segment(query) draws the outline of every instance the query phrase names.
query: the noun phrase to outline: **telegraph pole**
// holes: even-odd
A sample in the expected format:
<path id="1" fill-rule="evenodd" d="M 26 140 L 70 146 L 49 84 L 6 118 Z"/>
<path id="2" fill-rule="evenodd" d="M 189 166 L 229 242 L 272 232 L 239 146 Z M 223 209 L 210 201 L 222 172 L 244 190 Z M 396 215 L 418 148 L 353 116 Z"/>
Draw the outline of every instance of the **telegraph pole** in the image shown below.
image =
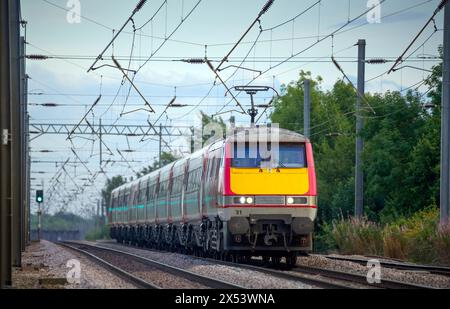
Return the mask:
<path id="1" fill-rule="evenodd" d="M 22 176 L 21 172 L 23 157 L 22 159 L 21 144 L 23 130 L 21 127 L 21 103 L 22 99 L 21 92 L 21 65 L 20 42 L 20 1 L 10 1 L 10 22 L 11 26 L 10 37 L 10 91 L 11 143 L 11 183 L 12 189 L 11 193 L 12 211 L 12 265 L 16 267 L 21 267 L 22 237 L 21 221 L 22 215 L 22 198 L 23 194 L 22 189 Z"/>
<path id="2" fill-rule="evenodd" d="M 310 122 L 311 102 L 311 81 L 307 78 L 304 82 L 304 136 L 308 138 L 309 140 L 310 136 Z"/>
<path id="3" fill-rule="evenodd" d="M 21 184 L 20 177 L 21 158 L 20 153 L 20 138 L 21 134 L 20 121 L 20 60 L 19 50 L 20 44 L 19 40 L 20 32 L 20 0 L 1 0 L 0 5 L 0 288 L 12 285 L 12 264 L 20 265 L 21 253 L 20 218 L 21 214 L 20 191 Z"/>
<path id="4" fill-rule="evenodd" d="M 356 115 L 356 147 L 355 170 L 355 217 L 363 217 L 363 192 L 364 184 L 362 163 L 363 141 L 361 136 L 361 132 L 364 124 L 361 112 L 362 99 L 364 95 L 365 91 L 365 56 L 366 40 L 359 40 L 357 44 L 358 46 L 358 81 L 357 90 Z"/>
<path id="5" fill-rule="evenodd" d="M 449 210 L 450 190 L 449 186 L 450 168 L 450 140 L 449 142 L 450 134 L 450 57 L 450 51 L 449 47 L 450 41 L 450 31 L 449 27 L 450 23 L 450 5 L 448 2 L 445 7 L 444 20 L 444 36 L 443 45 L 444 49 L 443 66 L 442 102 L 441 125 L 441 164 L 440 197 L 440 225 L 445 227 L 449 222 L 449 216 L 448 212 Z"/>
<path id="6" fill-rule="evenodd" d="M 11 285 L 12 276 L 11 271 L 11 256 L 12 252 L 11 243 L 11 163 L 11 146 L 9 141 L 10 127 L 10 63 L 9 59 L 10 53 L 9 43 L 10 29 L 10 15 L 9 13 L 10 1 L 0 1 L 0 138 L 0 233 L 0 288 Z"/>

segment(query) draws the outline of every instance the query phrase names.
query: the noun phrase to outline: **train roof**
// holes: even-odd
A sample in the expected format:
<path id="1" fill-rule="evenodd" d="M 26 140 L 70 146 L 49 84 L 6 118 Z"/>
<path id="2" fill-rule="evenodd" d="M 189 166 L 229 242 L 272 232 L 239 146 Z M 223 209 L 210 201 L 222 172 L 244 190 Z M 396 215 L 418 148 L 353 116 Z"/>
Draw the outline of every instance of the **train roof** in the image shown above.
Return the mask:
<path id="1" fill-rule="evenodd" d="M 269 137 L 269 134 L 272 134 L 272 138 L 278 137 L 280 142 L 301 142 L 301 143 L 309 141 L 305 136 L 295 132 L 285 129 L 274 127 L 270 127 L 263 126 L 265 127 L 257 127 L 237 129 L 237 132 L 227 138 L 227 142 L 237 142 L 247 140 L 251 137 L 255 139 L 263 134 Z"/>

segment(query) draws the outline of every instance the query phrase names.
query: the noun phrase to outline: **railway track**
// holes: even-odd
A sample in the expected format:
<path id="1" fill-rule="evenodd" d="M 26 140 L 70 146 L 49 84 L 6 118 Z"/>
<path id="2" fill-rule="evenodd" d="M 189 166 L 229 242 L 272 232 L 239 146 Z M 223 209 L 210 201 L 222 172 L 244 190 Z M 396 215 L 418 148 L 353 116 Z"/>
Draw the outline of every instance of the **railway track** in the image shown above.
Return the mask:
<path id="1" fill-rule="evenodd" d="M 448 267 L 433 266 L 423 265 L 410 264 L 398 262 L 394 262 L 380 261 L 380 266 L 387 268 L 395 269 L 412 271 L 421 272 L 427 272 L 431 274 L 441 275 L 445 276 L 450 277 L 450 268 Z M 346 257 L 327 256 L 327 255 L 323 257 L 325 257 L 332 260 L 352 262 L 362 265 L 366 265 L 369 259 Z M 376 259 L 382 259 L 380 256 Z"/>
<path id="2" fill-rule="evenodd" d="M 256 270 L 282 278 L 293 280 L 297 279 L 304 280 L 304 282 L 324 288 L 338 288 L 342 289 L 357 288 L 393 289 L 433 289 L 433 287 L 408 283 L 397 281 L 384 279 L 379 283 L 372 284 L 368 282 L 366 276 L 346 272 L 331 270 L 323 268 L 317 268 L 298 265 L 294 268 L 290 268 L 284 265 L 274 266 L 266 264 L 262 264 L 260 260 L 254 260 L 249 264 L 239 264 L 228 262 L 218 261 L 220 264 L 235 265 L 248 269 Z M 212 261 L 216 261 L 211 259 L 206 259 Z"/>
<path id="3" fill-rule="evenodd" d="M 304 274 L 300 272 L 297 272 L 294 274 L 288 271 L 276 269 L 267 266 L 263 266 L 255 264 L 248 264 L 236 263 L 224 261 L 219 261 L 214 259 L 197 257 L 197 258 L 227 266 L 234 267 L 239 267 L 245 269 L 256 271 L 270 275 L 278 278 L 290 280 L 297 281 L 314 286 L 319 288 L 328 289 L 351 289 L 354 288 L 338 280 L 328 278 L 320 277 L 315 274 Z"/>
<path id="4" fill-rule="evenodd" d="M 332 289 L 370 288 L 381 289 L 434 289 L 434 287 L 386 279 L 382 279 L 381 283 L 376 283 L 372 284 L 367 281 L 367 277 L 363 275 L 340 271 L 298 265 L 294 268 L 289 268 L 283 265 L 277 266 L 266 264 L 259 260 L 252 260 L 249 264 L 236 263 L 208 258 L 196 257 L 195 258 L 226 266 L 235 267 L 261 272 L 278 278 L 297 281 L 317 287 L 321 288 Z M 144 250 L 156 252 L 162 252 L 158 250 L 145 248 Z M 117 245 L 132 248 L 137 248 L 129 245 Z"/>
<path id="5" fill-rule="evenodd" d="M 311 285 L 315 287 L 327 289 L 349 289 L 348 284 L 345 284 L 324 278 L 320 278 L 316 276 L 298 274 L 293 274 L 285 271 L 254 265 L 246 264 L 242 264 L 202 257 L 191 256 L 196 259 L 201 260 L 219 265 L 231 267 L 245 269 L 258 272 L 272 276 L 277 278 L 299 282 L 305 284 Z M 156 252 L 160 253 L 164 251 L 162 251 L 146 248 L 137 248 L 133 246 L 129 245 L 117 244 L 112 244 L 115 246 L 122 246 L 128 248 L 144 250 L 152 252 Z M 99 244 L 95 247 L 104 248 L 108 248 Z"/>
<path id="6" fill-rule="evenodd" d="M 144 289 L 159 289 L 160 287 L 153 284 L 149 282 L 145 281 L 129 272 L 125 271 L 120 268 L 93 254 L 75 245 L 67 243 L 57 243 L 59 245 L 72 250 L 86 256 L 90 259 L 97 263 L 106 268 L 114 274 L 120 277 L 126 281 L 134 285 L 139 288 Z"/>
<path id="7" fill-rule="evenodd" d="M 318 268 L 298 265 L 290 271 L 301 273 L 306 273 L 348 282 L 360 284 L 364 286 L 372 288 L 391 289 L 433 289 L 433 287 L 421 285 L 386 279 L 382 278 L 381 283 L 369 283 L 366 276 L 352 273 L 333 270 L 322 268 Z"/>
<path id="8" fill-rule="evenodd" d="M 220 280 L 207 277 L 179 268 L 133 254 L 115 249 L 92 245 L 84 243 L 70 242 L 59 243 L 58 244 L 87 256 L 106 267 L 116 274 L 140 288 L 150 289 L 173 288 L 170 283 L 174 283 L 175 288 L 203 288 L 224 289 L 243 289 L 243 287 Z M 171 281 L 168 285 L 165 281 Z"/>

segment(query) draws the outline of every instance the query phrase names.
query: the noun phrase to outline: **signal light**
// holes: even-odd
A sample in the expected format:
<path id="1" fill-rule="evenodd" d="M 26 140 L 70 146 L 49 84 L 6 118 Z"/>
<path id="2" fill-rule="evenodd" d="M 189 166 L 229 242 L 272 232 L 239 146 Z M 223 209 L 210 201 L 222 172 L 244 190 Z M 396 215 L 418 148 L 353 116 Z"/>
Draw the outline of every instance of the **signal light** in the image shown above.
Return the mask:
<path id="1" fill-rule="evenodd" d="M 44 199 L 44 194 L 43 190 L 37 190 L 36 193 L 36 202 L 39 203 L 43 203 Z"/>

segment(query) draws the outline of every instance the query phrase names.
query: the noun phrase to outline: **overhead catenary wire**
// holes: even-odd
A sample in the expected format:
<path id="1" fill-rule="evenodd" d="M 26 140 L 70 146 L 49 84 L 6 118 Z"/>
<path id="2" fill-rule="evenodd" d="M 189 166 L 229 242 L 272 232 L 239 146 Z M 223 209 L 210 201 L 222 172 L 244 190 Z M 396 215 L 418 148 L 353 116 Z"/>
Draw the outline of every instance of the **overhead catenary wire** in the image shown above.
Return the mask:
<path id="1" fill-rule="evenodd" d="M 244 61 L 242 60 L 260 63 L 269 63 L 284 57 L 249 57 L 232 57 L 226 62 L 231 63 L 239 63 Z M 50 60 L 70 60 L 89 61 L 95 59 L 95 56 L 79 55 L 50 55 L 41 55 Z M 322 63 L 331 61 L 324 59 L 327 57 L 316 57 L 311 56 L 307 57 L 295 57 L 285 62 L 290 63 L 296 63 L 309 62 L 313 58 L 318 60 L 312 62 Z M 185 62 L 185 59 L 190 57 L 155 57 L 148 62 Z M 403 61 L 420 62 L 425 60 L 428 62 L 434 62 L 440 60 L 435 57 L 431 58 L 415 57 L 409 57 Z M 119 57 L 115 57 L 117 61 L 126 60 L 130 60 L 137 62 L 142 62 L 146 60 L 146 58 L 140 57 L 125 57 L 123 56 Z M 346 59 L 345 62 L 356 62 L 356 57 L 341 57 Z M 389 59 L 388 62 L 394 62 L 397 57 L 388 56 L 384 57 L 380 56 L 378 57 Z M 112 65 L 105 64 L 94 69 L 98 69 L 104 67 L 109 67 L 116 68 Z M 218 57 L 207 57 L 212 62 L 217 62 Z M 155 85 L 165 87 L 174 87 L 170 85 L 154 84 Z M 75 63 L 71 63 L 82 69 L 85 68 Z M 257 40 L 255 45 L 255 41 L 253 43 L 254 46 L 262 40 Z M 103 59 L 112 60 L 109 56 Z M 135 73 L 137 72 L 134 70 L 126 70 Z M 114 79 L 113 77 L 103 76 L 112 79 Z M 220 71 L 224 71 L 223 67 Z M 183 87 L 183 85 L 179 85 L 179 87 Z"/>
<path id="2" fill-rule="evenodd" d="M 263 29 L 264 32 L 269 31 L 271 31 L 281 27 L 294 21 L 312 9 L 316 6 L 320 4 L 321 0 L 318 0 L 307 8 L 302 11 L 293 17 L 283 22 L 271 27 Z"/>
<path id="3" fill-rule="evenodd" d="M 80 121 L 72 130 L 69 134 L 67 138 L 67 140 L 70 140 L 75 131 L 87 117 L 99 102 L 101 100 L 102 96 L 100 95 L 92 105 L 90 108 L 83 117 Z"/>
<path id="4" fill-rule="evenodd" d="M 389 75 L 395 68 L 398 64 L 402 62 L 403 58 L 408 51 L 422 34 L 428 26 L 434 19 L 439 12 L 444 8 L 448 1 L 449 0 L 441 0 L 440 4 L 438 6 L 431 17 L 430 18 L 420 30 L 418 34 L 416 35 L 412 41 L 407 47 L 404 52 L 400 55 L 392 67 L 388 72 Z"/>
<path id="5" fill-rule="evenodd" d="M 144 101 L 146 106 L 150 108 L 151 113 L 153 113 L 155 112 L 148 101 L 147 100 L 143 95 L 138 88 L 134 83 L 132 79 L 130 79 L 128 75 L 121 66 L 117 60 L 113 57 L 112 58 L 112 59 L 117 68 L 121 71 L 125 79 L 126 78 L 132 86 L 141 97 Z"/>
<path id="6" fill-rule="evenodd" d="M 125 28 L 132 20 L 135 15 L 140 11 L 147 1 L 148 0 L 140 0 L 133 11 L 131 15 L 125 22 L 121 28 L 116 32 L 113 38 L 106 46 L 103 51 L 99 54 L 97 58 L 87 71 L 90 72 L 95 66 L 97 62 L 101 60 L 104 54 L 111 46 L 120 34 Z"/>
<path id="7" fill-rule="evenodd" d="M 85 168 L 88 172 L 90 176 L 93 176 L 93 174 L 89 168 L 87 166 L 81 159 L 77 153 L 72 147 L 71 150 L 72 152 L 79 161 Z"/>
<path id="8" fill-rule="evenodd" d="M 215 68 L 217 72 L 221 67 L 228 59 L 242 41 L 256 24 L 260 22 L 260 18 L 265 14 L 267 13 L 270 8 L 273 4 L 275 0 L 268 0 L 261 10 L 256 18 L 239 39 L 233 46 L 229 52 L 225 55 L 219 64 L 216 68 Z"/>
<path id="9" fill-rule="evenodd" d="M 167 0 L 163 0 L 162 4 L 159 7 L 149 20 L 146 22 L 141 26 L 135 29 L 137 30 L 141 30 L 150 23 L 153 22 L 154 18 L 157 16 L 164 6 L 165 5 L 167 5 Z"/>
<path id="10" fill-rule="evenodd" d="M 332 56 L 332 60 L 337 69 L 342 73 L 344 77 L 347 81 L 354 89 L 359 97 L 361 98 L 361 100 L 365 102 L 374 114 L 376 114 L 375 110 L 372 107 L 366 98 L 364 93 L 360 93 L 358 89 L 349 78 L 345 72 L 336 60 Z"/>
<path id="11" fill-rule="evenodd" d="M 417 48 L 401 61 L 402 63 L 410 61 L 412 57 L 417 51 L 425 46 L 429 41 L 440 29 L 435 28 L 433 32 L 425 39 L 423 43 L 418 46 Z M 368 79 L 366 82 L 367 83 L 382 77 L 388 74 L 388 72 L 392 69 L 388 69 L 388 70 L 378 75 Z M 397 68 L 393 67 L 395 68 L 391 71 L 395 72 L 403 68 Z M 433 60 L 440 61 L 441 61 L 441 59 L 435 59 Z M 386 57 L 382 57 L 380 58 L 386 59 Z M 420 56 L 416 58 L 420 59 Z M 426 59 L 421 59 L 424 60 Z"/>
<path id="12" fill-rule="evenodd" d="M 226 88 L 227 92 L 230 92 L 233 99 L 244 114 L 246 113 L 241 104 L 236 97 L 230 90 L 226 83 L 228 81 L 236 74 L 238 70 L 237 70 L 224 82 L 219 73 L 222 65 L 226 62 L 241 42 L 258 22 L 260 26 L 260 31 L 257 38 L 244 59 L 239 66 L 242 66 L 246 59 L 254 48 L 261 35 L 263 31 L 261 25 L 260 18 L 265 14 L 266 14 L 275 1 L 273 0 L 268 0 L 260 11 L 258 15 L 252 23 L 246 30 L 242 36 L 239 39 L 233 46 L 229 52 L 224 56 L 217 67 L 214 67 L 211 62 L 205 55 L 205 59 L 199 62 L 207 63 L 208 67 L 215 73 L 216 78 L 213 84 L 207 93 L 200 101 L 197 106 L 201 104 L 209 95 L 213 90 L 216 85 L 216 80 L 219 79 L 222 85 Z"/>
<path id="13" fill-rule="evenodd" d="M 247 84 L 247 86 L 251 84 L 261 76 L 278 67 L 282 65 L 294 57 L 298 56 L 309 50 L 323 41 L 334 36 L 337 33 L 355 21 L 359 19 L 377 7 L 382 5 L 386 0 L 382 0 L 376 5 L 366 10 L 362 13 L 345 23 L 341 26 L 336 29 L 323 37 L 319 39 L 315 42 L 296 53 L 286 58 L 277 64 L 270 67 L 264 71 L 263 71 L 261 75 L 250 80 Z M 223 108 L 221 111 L 225 109 L 231 102 L 226 103 Z"/>
<path id="14" fill-rule="evenodd" d="M 193 13 L 201 3 L 202 1 L 203 0 L 198 0 L 196 3 L 188 13 L 184 19 L 176 26 L 170 34 L 165 36 L 164 40 L 156 50 L 151 53 L 151 54 L 137 70 L 138 73 L 153 57 L 156 54 L 162 49 L 167 42 L 179 29 L 184 23 Z"/>
<path id="15" fill-rule="evenodd" d="M 167 37 L 167 33 L 165 36 L 165 39 L 155 51 L 152 51 L 151 55 L 146 59 L 142 65 L 140 65 L 136 71 L 135 76 L 137 75 L 137 74 L 151 59 L 165 44 L 178 30 L 181 26 L 192 14 L 200 4 L 203 0 L 199 0 L 193 7 L 186 16 L 174 29 Z M 162 116 L 165 112 L 163 112 L 158 119 Z M 153 110 L 149 104 L 147 105 Z M 167 2 L 166 4 L 166 9 L 167 7 Z M 167 19 L 166 17 L 166 21 L 167 23 Z M 126 76 L 126 74 L 123 75 Z M 167 9 L 166 12 L 167 14 Z M 117 67 L 117 62 L 116 65 Z"/>

